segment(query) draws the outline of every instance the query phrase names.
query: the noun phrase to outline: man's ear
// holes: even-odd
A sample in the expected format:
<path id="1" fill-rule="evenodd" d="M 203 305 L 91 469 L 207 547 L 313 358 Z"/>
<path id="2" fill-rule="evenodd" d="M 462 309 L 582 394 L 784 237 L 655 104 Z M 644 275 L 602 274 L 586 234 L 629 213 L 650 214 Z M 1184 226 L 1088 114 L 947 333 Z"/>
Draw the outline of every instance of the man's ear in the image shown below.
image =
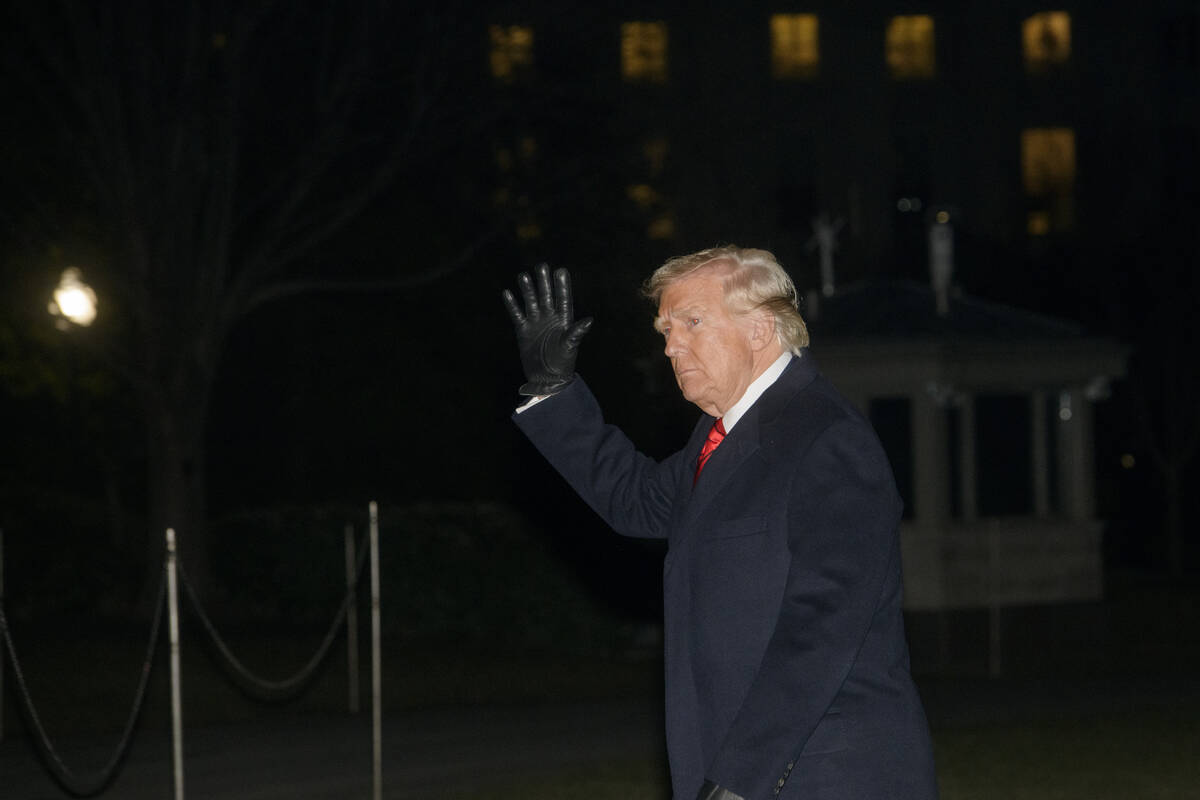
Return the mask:
<path id="1" fill-rule="evenodd" d="M 750 342 L 752 350 L 757 351 L 763 349 L 775 340 L 776 334 L 774 316 L 768 313 L 759 311 L 750 316 L 751 331 Z"/>

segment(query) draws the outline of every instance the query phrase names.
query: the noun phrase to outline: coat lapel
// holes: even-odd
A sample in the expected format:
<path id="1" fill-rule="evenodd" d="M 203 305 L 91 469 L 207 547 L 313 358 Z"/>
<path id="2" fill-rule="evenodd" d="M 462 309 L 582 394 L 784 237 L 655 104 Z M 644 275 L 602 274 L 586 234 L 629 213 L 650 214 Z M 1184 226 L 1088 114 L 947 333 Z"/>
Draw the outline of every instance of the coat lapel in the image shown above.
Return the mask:
<path id="1" fill-rule="evenodd" d="M 759 447 L 759 429 L 753 417 L 757 416 L 752 408 L 738 423 L 736 427 L 713 452 L 694 486 L 684 521 L 685 528 L 708 508 L 726 483 L 737 473 L 738 469 Z"/>
<path id="2" fill-rule="evenodd" d="M 816 362 L 806 349 L 802 357 L 792 359 L 777 381 L 769 387 L 738 422 L 734 429 L 714 451 L 697 482 L 693 487 L 691 473 L 686 477 L 681 496 L 686 498 L 675 524 L 680 534 L 674 543 L 681 543 L 686 540 L 693 522 L 705 512 L 727 483 L 734 478 L 743 464 L 760 449 L 762 435 L 792 398 L 817 376 Z M 694 431 L 687 447 L 688 461 L 693 471 L 703 442 L 715 418 L 705 414 Z"/>

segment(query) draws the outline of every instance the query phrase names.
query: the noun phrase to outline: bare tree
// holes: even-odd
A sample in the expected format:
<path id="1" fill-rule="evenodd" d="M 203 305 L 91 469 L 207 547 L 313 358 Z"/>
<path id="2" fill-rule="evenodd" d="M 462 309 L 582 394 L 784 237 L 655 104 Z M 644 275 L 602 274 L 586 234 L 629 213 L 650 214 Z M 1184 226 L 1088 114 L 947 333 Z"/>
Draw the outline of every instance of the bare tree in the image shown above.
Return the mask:
<path id="1" fill-rule="evenodd" d="M 195 580 L 205 580 L 205 429 L 218 363 L 234 324 L 264 303 L 301 292 L 404 286 L 428 282 L 466 262 L 485 235 L 475 234 L 464 249 L 374 272 L 331 262 L 327 253 L 341 235 L 417 167 L 470 130 L 462 88 L 454 83 L 464 32 L 445 4 L 436 13 L 385 1 L 309 3 L 127 0 L 116 4 L 77 0 L 16 0 L 10 6 L 5 49 L 10 73 L 24 90 L 26 129 L 46 131 L 47 152 L 69 161 L 106 238 L 109 260 L 92 271 L 107 311 L 88 338 L 134 390 L 146 418 L 152 552 L 159 553 L 162 529 L 179 528 L 183 558 Z M 29 195 L 59 191 L 53 186 L 34 186 Z"/>

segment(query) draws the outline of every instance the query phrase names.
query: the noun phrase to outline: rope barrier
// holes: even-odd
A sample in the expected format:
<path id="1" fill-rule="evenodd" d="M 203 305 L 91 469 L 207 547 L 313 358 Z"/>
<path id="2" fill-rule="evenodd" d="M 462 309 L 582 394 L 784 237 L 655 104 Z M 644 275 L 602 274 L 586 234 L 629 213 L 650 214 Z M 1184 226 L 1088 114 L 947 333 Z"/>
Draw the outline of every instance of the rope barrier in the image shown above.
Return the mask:
<path id="1" fill-rule="evenodd" d="M 131 710 L 113 755 L 100 769 L 90 774 L 77 774 L 68 767 L 47 734 L 35 706 L 19 662 L 4 609 L 3 597 L 0 595 L 0 631 L 12 669 L 14 682 L 24 715 L 32 731 L 34 746 L 53 780 L 70 796 L 86 798 L 95 797 L 111 786 L 130 747 L 132 736 L 143 707 L 166 602 L 169 563 L 165 563 L 146 651 Z M 197 593 L 176 555 L 175 566 L 197 618 L 239 683 L 239 687 L 254 699 L 271 702 L 289 699 L 304 689 L 320 664 L 325 660 L 355 598 L 358 585 L 370 551 L 365 547 L 359 552 L 356 565 L 347 573 L 353 577 L 329 628 L 313 656 L 292 676 L 279 680 L 266 679 L 255 675 L 237 658 L 221 636 L 200 602 Z"/>
<path id="2" fill-rule="evenodd" d="M 135 726 L 143 707 L 162 619 L 166 581 L 164 569 L 164 577 L 159 589 L 154 618 L 138 685 L 135 692 L 134 702 L 114 753 L 107 763 L 92 775 L 78 775 L 67 766 L 48 736 L 33 703 L 16 652 L 2 604 L 0 604 L 0 629 L 13 670 L 13 674 L 24 713 L 35 734 L 34 740 L 35 746 L 51 776 L 62 789 L 74 797 L 93 797 L 105 791 L 116 777 L 118 767 L 128 752 Z"/>
<path id="3" fill-rule="evenodd" d="M 253 698 L 265 702 L 279 702 L 293 698 L 304 690 L 317 669 L 327 656 L 343 623 L 357 588 L 357 579 L 346 591 L 330 626 L 313 656 L 295 674 L 277 681 L 256 675 L 236 657 L 204 609 L 194 587 L 180 561 L 179 568 L 182 585 L 194 612 L 214 646 L 224 659 L 239 687 Z M 355 568 L 357 576 L 361 576 L 366 560 L 367 548 L 363 548 Z"/>

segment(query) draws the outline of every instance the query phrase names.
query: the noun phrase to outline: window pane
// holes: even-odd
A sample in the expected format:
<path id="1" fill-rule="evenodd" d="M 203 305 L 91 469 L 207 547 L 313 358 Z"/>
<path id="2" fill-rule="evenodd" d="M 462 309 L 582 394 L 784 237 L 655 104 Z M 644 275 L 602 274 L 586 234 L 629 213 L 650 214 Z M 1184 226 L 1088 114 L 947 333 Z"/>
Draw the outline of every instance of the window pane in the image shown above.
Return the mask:
<path id="1" fill-rule="evenodd" d="M 911 79 L 930 78 L 935 75 L 934 21 L 932 17 L 927 15 L 894 16 L 889 23 L 886 33 L 885 48 L 885 57 L 891 76 L 896 79 Z"/>
<path id="2" fill-rule="evenodd" d="M 804 79 L 813 77 L 817 74 L 819 59 L 818 18 L 812 14 L 775 14 L 770 19 L 772 74 L 777 79 Z"/>
<path id="3" fill-rule="evenodd" d="M 640 156 L 633 161 L 636 166 L 630 176 L 632 182 L 626 186 L 626 196 L 633 206 L 636 217 L 645 224 L 645 234 L 649 239 L 664 240 L 673 238 L 675 234 L 675 222 L 669 199 L 663 192 L 663 181 L 670 149 L 668 140 L 661 136 L 653 136 L 642 142 Z"/>
<path id="4" fill-rule="evenodd" d="M 647 139 L 643 144 L 642 153 L 648 174 L 656 178 L 662 175 L 665 169 L 667 157 L 670 149 L 668 140 L 664 137 L 659 136 Z"/>
<path id="5" fill-rule="evenodd" d="M 1069 59 L 1071 48 L 1071 35 L 1070 14 L 1064 11 L 1048 11 L 1035 14 L 1026 19 L 1023 24 L 1023 45 L 1025 62 L 1028 71 L 1032 73 L 1043 72 L 1057 65 L 1065 64 Z"/>
<path id="6" fill-rule="evenodd" d="M 1028 234 L 1032 236 L 1041 236 L 1048 235 L 1052 229 L 1052 220 L 1049 211 L 1042 209 L 1035 209 L 1028 212 L 1026 225 Z"/>
<path id="7" fill-rule="evenodd" d="M 531 135 L 523 134 L 493 144 L 496 185 L 492 195 L 494 206 L 514 219 L 513 232 L 518 240 L 528 241 L 542 238 L 542 229 L 530 193 L 538 168 L 539 148 L 537 139 Z"/>
<path id="8" fill-rule="evenodd" d="M 655 218 L 648 224 L 646 232 L 647 238 L 655 240 L 668 240 L 673 238 L 675 234 L 675 227 L 674 220 L 670 212 L 665 212 L 660 216 Z"/>
<path id="9" fill-rule="evenodd" d="M 1072 224 L 1074 188 L 1076 173 L 1076 148 L 1074 131 L 1069 128 L 1037 128 L 1022 131 L 1021 150 L 1022 180 L 1025 193 L 1029 201 L 1028 231 L 1032 236 L 1069 228 Z"/>
<path id="10" fill-rule="evenodd" d="M 629 82 L 647 82 L 662 83 L 666 81 L 668 60 L 667 53 L 668 38 L 666 22 L 628 22 L 621 25 L 621 58 L 623 79 Z"/>
<path id="11" fill-rule="evenodd" d="M 642 211 L 647 211 L 653 207 L 660 199 L 658 194 L 649 184 L 636 184 L 627 187 L 627 195 L 632 202 Z"/>
<path id="12" fill-rule="evenodd" d="M 531 72 L 533 63 L 533 29 L 527 26 L 513 25 L 489 25 L 490 53 L 490 68 L 493 78 L 499 81 L 509 83 L 526 76 Z"/>
<path id="13" fill-rule="evenodd" d="M 1040 128 L 1023 130 L 1022 135 L 1022 161 L 1023 183 L 1026 193 L 1033 197 L 1072 191 L 1075 178 L 1075 142 L 1074 131 L 1069 128 Z"/>

